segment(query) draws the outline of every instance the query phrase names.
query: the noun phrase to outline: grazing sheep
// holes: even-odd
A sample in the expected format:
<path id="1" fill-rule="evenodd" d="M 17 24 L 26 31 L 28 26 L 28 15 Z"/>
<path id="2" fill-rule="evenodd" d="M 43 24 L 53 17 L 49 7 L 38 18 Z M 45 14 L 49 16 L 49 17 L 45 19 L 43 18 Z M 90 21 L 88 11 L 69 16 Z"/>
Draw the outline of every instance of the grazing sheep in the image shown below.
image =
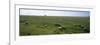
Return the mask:
<path id="1" fill-rule="evenodd" d="M 64 31 L 66 28 L 60 24 L 56 23 L 58 24 L 54 24 L 59 30 Z"/>
<path id="2" fill-rule="evenodd" d="M 58 27 L 58 29 L 62 29 L 62 27 Z"/>
<path id="3" fill-rule="evenodd" d="M 88 27 L 85 25 L 81 25 L 79 26 L 84 32 L 88 32 L 89 34 L 90 30 L 89 32 L 89 27 Z"/>
<path id="4" fill-rule="evenodd" d="M 43 28 L 47 28 L 49 26 L 45 24 L 39 27 Z"/>
<path id="5" fill-rule="evenodd" d="M 88 32 L 89 33 L 90 32 L 88 27 L 85 27 L 83 28 L 84 32 Z"/>
<path id="6" fill-rule="evenodd" d="M 24 24 L 27 25 L 29 24 L 28 20 L 23 20 L 25 21 Z"/>
<path id="7" fill-rule="evenodd" d="M 85 25 L 79 24 L 75 25 L 77 24 L 72 24 L 77 27 L 78 27 L 85 32 L 88 33 L 90 32 L 89 27 Z"/>
<path id="8" fill-rule="evenodd" d="M 79 27 L 83 29 L 85 26 L 83 25 L 79 25 Z"/>
<path id="9" fill-rule="evenodd" d="M 49 26 L 45 24 L 44 27 L 45 27 Z"/>
<path id="10" fill-rule="evenodd" d="M 62 27 L 58 27 L 59 30 L 62 31 L 63 31 Z"/>
<path id="11" fill-rule="evenodd" d="M 87 30 L 86 26 L 85 28 L 84 26 L 83 30 Z"/>
<path id="12" fill-rule="evenodd" d="M 85 27 L 84 25 L 80 24 L 75 24 L 73 25 L 82 29 Z"/>
<path id="13" fill-rule="evenodd" d="M 61 26 L 57 28 L 60 30 L 63 31 L 67 28 Z"/>
<path id="14" fill-rule="evenodd" d="M 84 30 L 88 29 L 86 28 L 88 27 L 84 25 L 80 25 L 80 28 Z"/>

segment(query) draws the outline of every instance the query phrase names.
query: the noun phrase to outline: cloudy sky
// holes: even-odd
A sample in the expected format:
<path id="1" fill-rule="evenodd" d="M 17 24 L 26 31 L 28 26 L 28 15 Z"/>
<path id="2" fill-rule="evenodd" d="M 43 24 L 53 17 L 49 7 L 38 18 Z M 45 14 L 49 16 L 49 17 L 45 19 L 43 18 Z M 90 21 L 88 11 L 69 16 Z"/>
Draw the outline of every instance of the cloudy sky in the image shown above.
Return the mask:
<path id="1" fill-rule="evenodd" d="M 51 10 L 32 10 L 24 9 L 20 9 L 20 15 L 29 15 L 33 16 L 31 15 L 36 16 L 45 16 L 43 15 L 52 16 L 90 16 L 90 12 L 88 11 L 70 11 L 72 10 L 68 11 L 70 10 L 63 11 Z"/>

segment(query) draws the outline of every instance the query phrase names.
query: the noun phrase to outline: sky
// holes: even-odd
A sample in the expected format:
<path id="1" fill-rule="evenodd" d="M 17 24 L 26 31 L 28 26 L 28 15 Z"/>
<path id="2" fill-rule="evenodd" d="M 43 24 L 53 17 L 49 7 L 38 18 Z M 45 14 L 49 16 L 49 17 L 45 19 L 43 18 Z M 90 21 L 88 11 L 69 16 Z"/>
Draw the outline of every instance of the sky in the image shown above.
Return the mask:
<path id="1" fill-rule="evenodd" d="M 20 9 L 20 15 L 33 16 L 45 16 L 43 15 L 52 16 L 90 16 L 90 12 L 88 11 L 74 11 L 68 10 L 64 11 L 54 10 L 32 10 L 24 9 Z"/>

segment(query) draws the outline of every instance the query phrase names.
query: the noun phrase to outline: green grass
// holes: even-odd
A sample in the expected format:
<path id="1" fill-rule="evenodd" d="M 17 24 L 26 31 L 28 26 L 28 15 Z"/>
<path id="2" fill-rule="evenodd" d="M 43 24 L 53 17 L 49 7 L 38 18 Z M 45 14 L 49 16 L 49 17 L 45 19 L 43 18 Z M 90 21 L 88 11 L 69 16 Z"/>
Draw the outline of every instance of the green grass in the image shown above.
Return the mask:
<path id="1" fill-rule="evenodd" d="M 62 16 L 20 16 L 20 25 L 19 23 L 20 27 L 20 36 L 36 35 L 45 35 L 58 34 L 70 34 L 83 33 L 89 33 L 90 31 L 89 30 L 90 26 L 89 28 L 90 22 L 90 18 L 88 17 L 70 17 L 64 16 L 66 17 Z M 61 31 L 54 25 L 56 24 L 60 24 L 66 28 L 65 30 Z M 84 25 L 88 27 L 86 31 L 85 31 L 78 26 L 74 26 L 77 25 Z M 44 25 L 47 25 L 47 27 L 44 27 Z M 29 24 L 24 24 L 27 23 Z"/>

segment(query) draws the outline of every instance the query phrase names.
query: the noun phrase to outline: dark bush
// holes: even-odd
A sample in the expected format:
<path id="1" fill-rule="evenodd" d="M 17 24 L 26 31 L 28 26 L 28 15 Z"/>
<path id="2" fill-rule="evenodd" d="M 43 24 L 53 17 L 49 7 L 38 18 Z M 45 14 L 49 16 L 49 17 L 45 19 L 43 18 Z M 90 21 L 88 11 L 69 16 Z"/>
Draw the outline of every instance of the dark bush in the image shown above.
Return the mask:
<path id="1" fill-rule="evenodd" d="M 27 33 L 27 35 L 31 35 L 31 33 Z"/>
<path id="2" fill-rule="evenodd" d="M 53 24 L 58 27 L 62 25 L 60 24 Z"/>

